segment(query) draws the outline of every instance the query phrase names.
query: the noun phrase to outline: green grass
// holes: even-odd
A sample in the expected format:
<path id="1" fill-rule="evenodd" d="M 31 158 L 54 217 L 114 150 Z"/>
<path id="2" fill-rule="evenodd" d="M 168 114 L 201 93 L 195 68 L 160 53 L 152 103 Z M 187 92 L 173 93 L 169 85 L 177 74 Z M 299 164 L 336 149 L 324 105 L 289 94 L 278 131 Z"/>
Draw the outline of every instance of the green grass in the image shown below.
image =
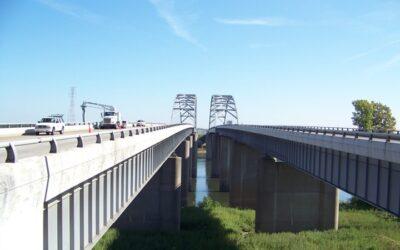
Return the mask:
<path id="1" fill-rule="evenodd" d="M 201 249 L 209 250 L 218 249 L 400 249 L 400 220 L 384 212 L 373 209 L 367 206 L 362 206 L 356 201 L 341 205 L 339 231 L 327 231 L 323 232 L 309 231 L 298 233 L 279 233 L 273 234 L 255 233 L 254 228 L 255 210 L 244 210 L 226 207 L 207 198 L 199 207 L 190 207 L 182 209 L 181 232 L 175 233 L 118 231 L 114 229 L 109 230 L 97 244 L 95 249 Z"/>

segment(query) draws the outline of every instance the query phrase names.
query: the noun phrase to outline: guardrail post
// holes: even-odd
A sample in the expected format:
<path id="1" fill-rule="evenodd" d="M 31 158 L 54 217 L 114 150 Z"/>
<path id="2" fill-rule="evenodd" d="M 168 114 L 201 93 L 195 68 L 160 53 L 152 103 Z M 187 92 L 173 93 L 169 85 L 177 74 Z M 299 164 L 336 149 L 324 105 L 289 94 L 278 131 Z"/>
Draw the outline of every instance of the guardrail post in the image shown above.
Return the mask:
<path id="1" fill-rule="evenodd" d="M 14 144 L 10 143 L 6 148 L 7 155 L 6 160 L 7 163 L 15 163 L 17 160 L 17 153 L 16 148 Z"/>
<path id="2" fill-rule="evenodd" d="M 77 139 L 77 147 L 79 148 L 83 148 L 83 140 L 81 136 L 78 136 Z"/>
<path id="3" fill-rule="evenodd" d="M 115 139 L 115 137 L 114 132 L 111 132 L 110 135 L 110 141 L 114 141 Z"/>
<path id="4" fill-rule="evenodd" d="M 101 135 L 98 133 L 96 136 L 96 143 L 100 144 L 102 142 Z"/>
<path id="5" fill-rule="evenodd" d="M 53 137 L 52 140 L 50 142 L 50 153 L 57 153 L 58 151 L 58 146 L 56 141 Z"/>

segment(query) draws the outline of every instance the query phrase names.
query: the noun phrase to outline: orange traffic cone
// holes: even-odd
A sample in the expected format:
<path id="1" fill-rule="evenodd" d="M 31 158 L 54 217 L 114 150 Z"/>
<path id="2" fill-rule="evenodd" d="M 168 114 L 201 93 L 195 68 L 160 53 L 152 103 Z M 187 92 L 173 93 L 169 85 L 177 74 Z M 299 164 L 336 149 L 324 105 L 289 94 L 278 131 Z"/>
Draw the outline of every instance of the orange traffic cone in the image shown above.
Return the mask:
<path id="1" fill-rule="evenodd" d="M 92 128 L 90 123 L 88 123 L 89 127 L 89 133 L 93 132 L 92 131 Z"/>

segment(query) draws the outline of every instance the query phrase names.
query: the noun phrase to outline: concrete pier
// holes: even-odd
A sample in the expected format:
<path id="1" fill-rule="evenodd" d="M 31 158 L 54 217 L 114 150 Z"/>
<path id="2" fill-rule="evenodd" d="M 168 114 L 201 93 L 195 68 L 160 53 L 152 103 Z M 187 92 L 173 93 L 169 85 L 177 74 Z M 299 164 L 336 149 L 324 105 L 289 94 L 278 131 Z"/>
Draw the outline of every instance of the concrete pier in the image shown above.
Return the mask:
<path id="1" fill-rule="evenodd" d="M 235 142 L 233 146 L 233 152 L 232 163 L 229 178 L 230 187 L 229 196 L 229 200 L 230 206 L 235 207 L 241 207 L 242 205 L 243 182 L 242 181 L 242 160 L 244 152 L 246 146 L 243 144 Z"/>
<path id="2" fill-rule="evenodd" d="M 182 161 L 180 157 L 171 156 L 163 165 L 160 169 L 151 179 L 141 192 L 139 193 L 134 202 L 132 202 L 113 225 L 115 227 L 119 229 L 136 230 L 151 230 L 172 231 L 176 231 L 180 229 L 181 188 L 181 171 Z"/>
<path id="3" fill-rule="evenodd" d="M 188 138 L 184 141 L 183 141 L 175 151 L 178 157 L 181 157 L 182 161 L 182 169 L 181 174 L 182 172 L 181 181 L 181 205 L 183 206 L 187 206 L 188 198 L 188 194 L 190 187 L 190 168 L 192 163 L 190 162 L 191 160 L 191 156 L 190 139 Z"/>
<path id="4" fill-rule="evenodd" d="M 219 188 L 220 192 L 229 192 L 230 188 L 230 173 L 232 166 L 233 162 L 233 158 L 234 142 L 233 140 L 227 137 L 221 137 L 221 141 L 220 148 L 221 154 L 219 154 L 220 158 L 218 161 L 219 161 L 220 174 L 219 181 Z"/>
<path id="5" fill-rule="evenodd" d="M 213 145 L 214 134 L 212 133 L 208 133 L 206 136 L 206 159 L 207 161 L 211 161 L 212 159 L 212 143 Z"/>
<path id="6" fill-rule="evenodd" d="M 191 178 L 196 178 L 197 176 L 197 156 L 198 144 L 197 146 L 198 140 L 198 135 L 197 133 L 193 133 L 192 136 L 193 140 L 193 144 L 191 156 L 192 156 L 191 174 Z"/>
<path id="7" fill-rule="evenodd" d="M 241 161 L 242 177 L 242 199 L 240 207 L 243 208 L 256 209 L 257 203 L 257 182 L 258 162 L 260 158 L 260 154 L 254 149 L 248 147 L 244 147 L 244 152 L 242 155 L 243 157 Z"/>
<path id="8" fill-rule="evenodd" d="M 338 228 L 338 210 L 339 206 L 338 197 L 338 190 L 334 187 L 327 184 L 281 162 L 277 162 L 271 158 L 267 157 L 259 160 L 258 173 L 258 187 L 256 217 L 256 231 L 261 232 L 297 232 L 307 230 L 325 230 Z"/>
<path id="9" fill-rule="evenodd" d="M 193 192 L 193 181 L 191 177 L 192 177 L 193 165 L 193 155 L 194 141 L 193 134 L 186 139 L 189 141 L 189 151 L 190 153 L 188 161 L 188 174 L 189 192 Z"/>
<path id="10" fill-rule="evenodd" d="M 234 207 L 255 209 L 257 202 L 257 177 L 258 161 L 260 156 L 259 153 L 243 144 L 235 142 L 237 143 L 232 143 L 233 152 L 233 156 L 231 157 L 232 163 L 230 164 L 231 168 L 229 172 L 230 198 L 230 205 Z M 223 163 L 222 165 L 224 170 L 225 165 Z M 222 180 L 222 185 L 224 184 L 224 180 Z"/>
<path id="11" fill-rule="evenodd" d="M 220 174 L 220 168 L 219 163 L 220 155 L 220 142 L 221 138 L 218 134 L 214 134 L 212 137 L 211 144 L 212 142 L 211 147 L 212 152 L 211 155 L 211 178 L 219 178 Z"/>

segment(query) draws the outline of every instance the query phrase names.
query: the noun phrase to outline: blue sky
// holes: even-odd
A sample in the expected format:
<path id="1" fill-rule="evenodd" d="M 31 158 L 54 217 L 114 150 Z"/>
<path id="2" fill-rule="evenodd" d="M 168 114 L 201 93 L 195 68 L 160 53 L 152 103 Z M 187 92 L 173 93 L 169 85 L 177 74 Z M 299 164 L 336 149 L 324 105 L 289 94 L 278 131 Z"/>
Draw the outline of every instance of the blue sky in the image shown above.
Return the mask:
<path id="1" fill-rule="evenodd" d="M 196 93 L 198 98 L 199 125 L 206 128 L 211 94 L 231 94 L 236 98 L 241 123 L 351 126 L 352 100 L 362 98 L 383 102 L 391 107 L 396 118 L 400 121 L 400 1 L 369 0 L 351 1 L 280 1 L 165 0 L 77 1 L 55 0 L 3 0 L 0 4 L 0 122 L 29 122 L 51 113 L 68 113 L 68 94 L 70 86 L 77 86 L 76 117 L 80 119 L 79 105 L 84 99 L 115 105 L 128 120 L 170 121 L 173 98 L 178 93 Z M 89 116 L 93 120 L 100 118 L 97 110 L 91 110 Z"/>

